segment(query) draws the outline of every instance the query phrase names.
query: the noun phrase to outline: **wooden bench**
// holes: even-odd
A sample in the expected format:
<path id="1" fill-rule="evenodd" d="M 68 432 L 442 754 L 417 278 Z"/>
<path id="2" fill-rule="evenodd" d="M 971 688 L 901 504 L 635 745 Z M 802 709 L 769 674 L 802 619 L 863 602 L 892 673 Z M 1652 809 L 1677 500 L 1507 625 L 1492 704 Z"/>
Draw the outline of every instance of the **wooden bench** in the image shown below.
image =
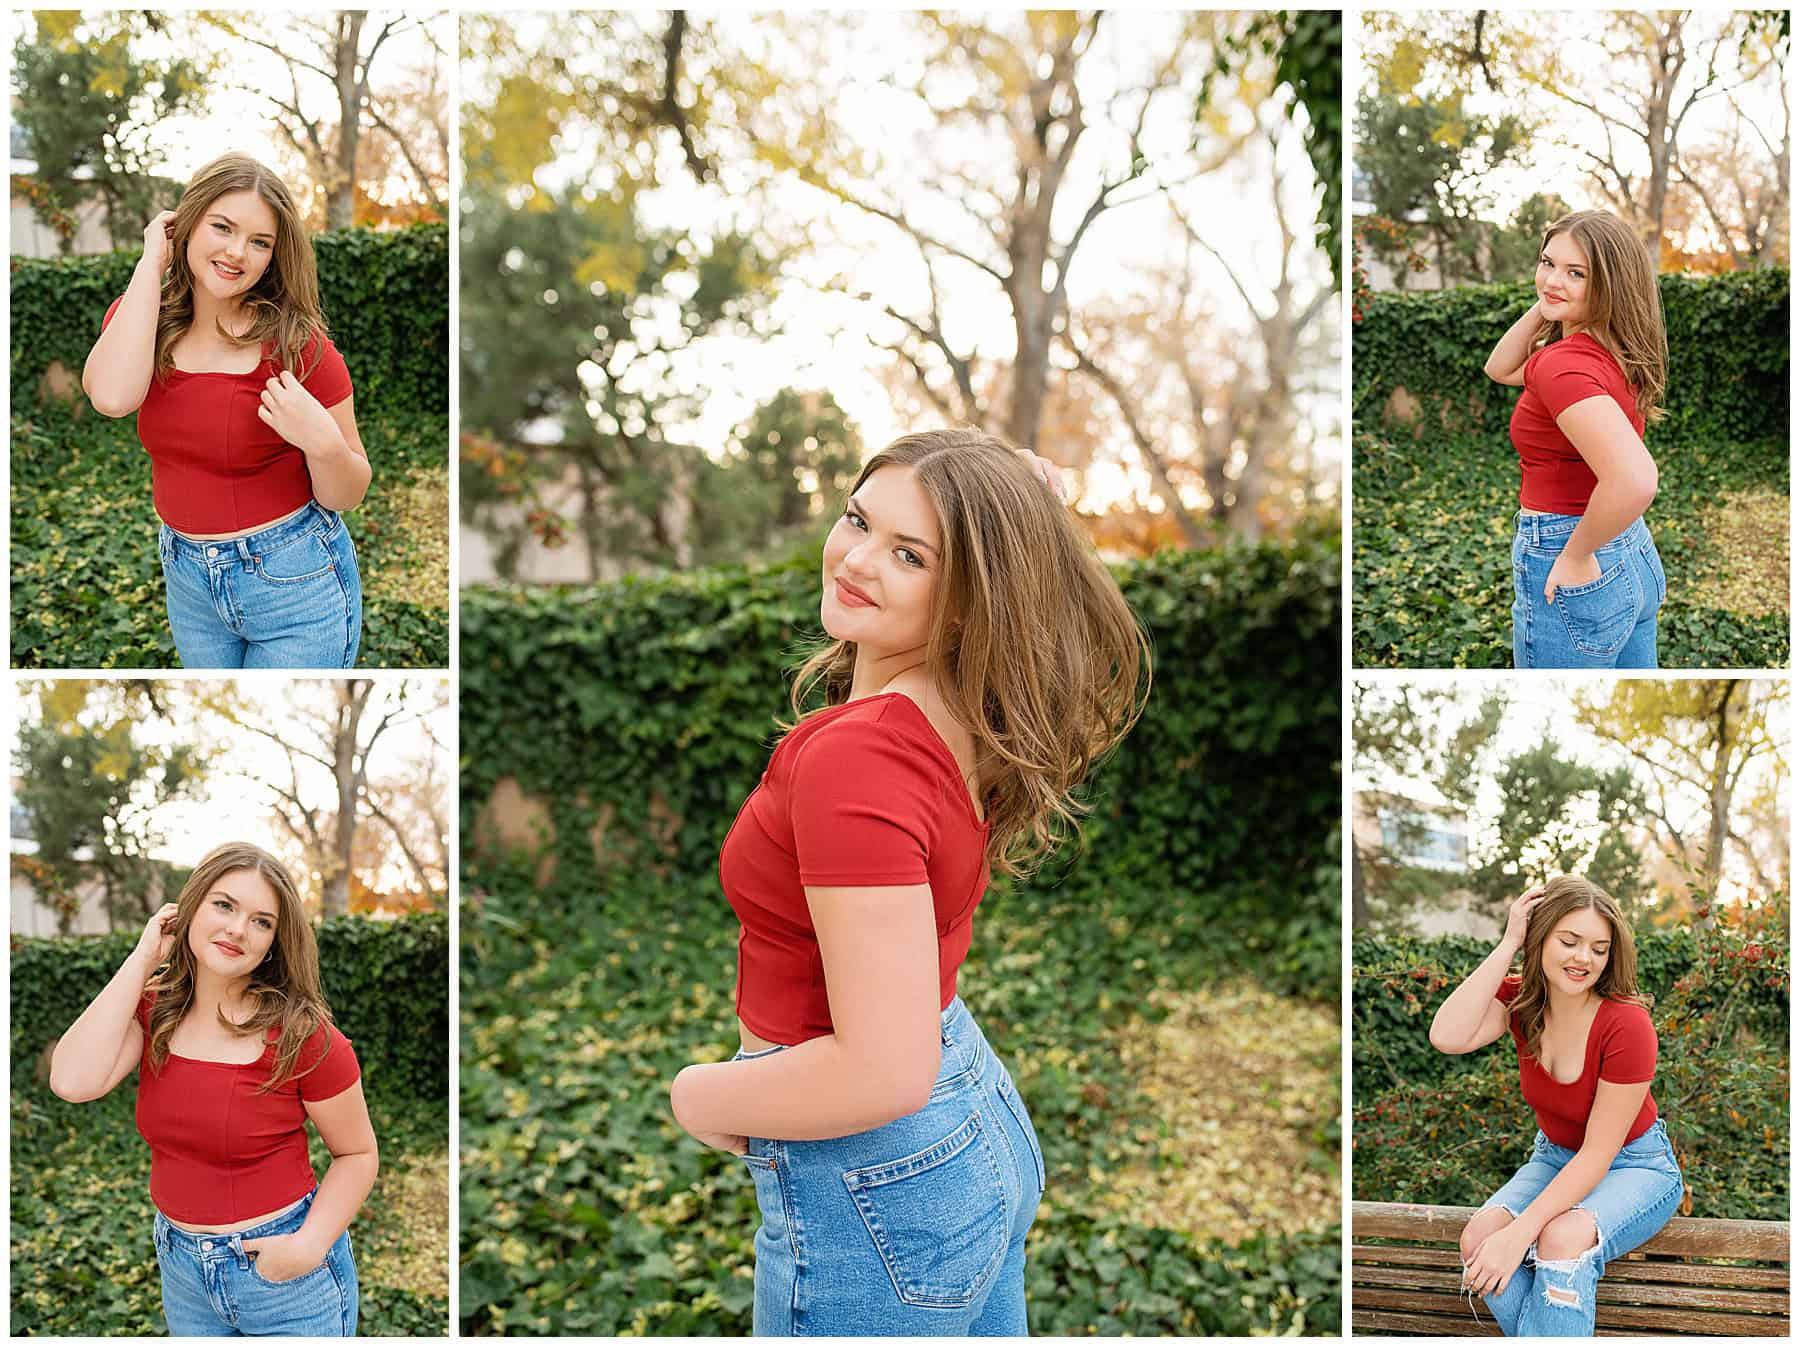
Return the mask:
<path id="1" fill-rule="evenodd" d="M 1789 1336 L 1789 1227 L 1787 1222 L 1676 1218 L 1647 1244 L 1608 1265 L 1597 1295 L 1597 1336 L 1682 1335 L 1780 1337 Z M 1479 1324 L 1460 1291 L 1461 1263 L 1457 1237 L 1477 1208 L 1386 1203 L 1352 1203 L 1351 1309 L 1354 1334 L 1459 1336 L 1500 1334 L 1478 1296 Z"/>

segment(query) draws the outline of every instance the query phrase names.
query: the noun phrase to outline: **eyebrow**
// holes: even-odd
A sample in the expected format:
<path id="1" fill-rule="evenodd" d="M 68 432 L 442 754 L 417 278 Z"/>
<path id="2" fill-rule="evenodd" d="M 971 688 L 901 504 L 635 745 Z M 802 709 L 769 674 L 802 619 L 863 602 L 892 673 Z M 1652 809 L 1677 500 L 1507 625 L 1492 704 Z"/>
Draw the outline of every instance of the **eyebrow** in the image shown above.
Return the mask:
<path id="1" fill-rule="evenodd" d="M 226 889 L 221 887 L 211 890 L 208 896 L 223 896 L 239 906 L 249 906 Z M 278 912 L 274 909 L 251 909 L 251 916 L 266 916 L 274 920 L 278 920 Z"/>
<path id="2" fill-rule="evenodd" d="M 222 220 L 234 228 L 239 228 L 238 222 L 222 212 L 218 211 L 210 211 L 207 218 L 214 218 Z M 266 232 L 260 232 L 252 235 L 253 238 L 259 238 L 273 240 L 274 234 Z"/>
<path id="3" fill-rule="evenodd" d="M 938 550 L 935 545 L 921 538 L 912 535 L 897 533 L 893 535 L 900 541 L 912 544 L 934 553 Z M 849 504 L 858 513 L 868 517 L 868 512 L 853 494 L 849 500 Z"/>

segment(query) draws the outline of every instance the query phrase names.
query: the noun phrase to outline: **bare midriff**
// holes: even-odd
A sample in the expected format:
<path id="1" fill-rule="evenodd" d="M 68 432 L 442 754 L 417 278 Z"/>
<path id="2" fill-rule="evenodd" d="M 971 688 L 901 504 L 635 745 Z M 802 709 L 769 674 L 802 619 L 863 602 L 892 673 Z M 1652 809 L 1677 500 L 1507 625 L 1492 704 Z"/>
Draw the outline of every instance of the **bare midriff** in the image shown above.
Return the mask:
<path id="1" fill-rule="evenodd" d="M 211 1234 L 224 1234 L 241 1232 L 269 1222 L 291 1211 L 300 1205 L 302 1198 L 273 1211 L 237 1222 L 219 1225 L 209 1225 L 191 1224 L 174 1220 L 165 1216 L 175 1227 L 190 1233 Z"/>
<path id="2" fill-rule="evenodd" d="M 224 534 L 198 534 L 175 530 L 180 536 L 191 541 L 224 541 L 248 536 L 285 522 L 296 517 L 308 508 L 309 503 L 283 515 L 247 528 Z"/>
<path id="3" fill-rule="evenodd" d="M 748 1028 L 740 1018 L 739 1023 L 741 1049 L 746 1052 L 757 1052 L 780 1046 L 792 1046 L 779 1044 L 761 1037 Z"/>

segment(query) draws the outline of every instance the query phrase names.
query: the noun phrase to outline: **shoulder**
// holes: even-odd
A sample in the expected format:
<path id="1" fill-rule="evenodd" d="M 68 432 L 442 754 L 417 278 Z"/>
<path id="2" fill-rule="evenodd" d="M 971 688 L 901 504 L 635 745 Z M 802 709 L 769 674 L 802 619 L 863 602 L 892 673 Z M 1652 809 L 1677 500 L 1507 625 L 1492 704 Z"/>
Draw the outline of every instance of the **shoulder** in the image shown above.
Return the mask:
<path id="1" fill-rule="evenodd" d="M 360 1069 L 351 1041 L 331 1021 L 325 1020 L 302 1047 L 296 1064 L 299 1092 L 304 1099 L 313 1100 L 330 1098 L 346 1089 L 360 1077 Z"/>
<path id="2" fill-rule="evenodd" d="M 329 406 L 349 395 L 352 389 L 350 376 L 344 359 L 322 327 L 316 327 L 301 351 L 298 370 L 304 383 L 324 405 Z"/>
<path id="3" fill-rule="evenodd" d="M 904 697 L 867 698 L 819 713 L 815 723 L 802 722 L 795 730 L 794 763 L 796 772 L 815 772 L 840 768 L 847 761 L 905 766 L 927 758 L 917 725 L 922 713 Z"/>
<path id="4" fill-rule="evenodd" d="M 1579 333 L 1574 336 L 1559 340 L 1541 349 L 1528 364 L 1528 374 L 1535 372 L 1538 377 L 1547 378 L 1573 374 L 1603 375 L 1620 373 L 1618 362 L 1611 353 L 1594 338 L 1585 333 Z"/>
<path id="5" fill-rule="evenodd" d="M 1644 1006 L 1631 1002 L 1609 999 L 1603 1005 L 1600 1012 L 1604 1023 L 1606 1037 L 1610 1040 L 1655 1044 L 1657 1037 L 1651 1015 Z"/>
<path id="6" fill-rule="evenodd" d="M 1503 979 L 1495 994 L 1495 998 L 1504 1004 L 1509 1004 L 1517 997 L 1523 980 L 1517 975 L 1509 975 Z"/>

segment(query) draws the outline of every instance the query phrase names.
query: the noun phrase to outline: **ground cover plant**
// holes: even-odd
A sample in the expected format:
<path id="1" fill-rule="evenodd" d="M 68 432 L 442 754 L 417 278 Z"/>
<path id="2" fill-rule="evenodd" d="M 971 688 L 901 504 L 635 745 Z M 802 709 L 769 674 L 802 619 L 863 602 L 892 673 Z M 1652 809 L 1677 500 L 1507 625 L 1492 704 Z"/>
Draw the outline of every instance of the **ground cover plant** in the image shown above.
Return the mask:
<path id="1" fill-rule="evenodd" d="M 174 667 L 177 660 L 165 613 L 148 458 L 136 436 L 134 416 L 112 421 L 93 412 L 79 391 L 80 372 L 107 304 L 125 289 L 138 255 L 123 252 L 84 257 L 14 260 L 11 290 L 13 663 L 18 667 L 65 668 Z M 333 338 L 352 365 L 358 425 L 374 473 L 364 505 L 347 516 L 364 587 L 364 622 L 359 668 L 439 668 L 448 666 L 448 523 L 447 230 L 440 224 L 395 231 L 343 230 L 316 239 L 321 287 Z"/>
<path id="2" fill-rule="evenodd" d="M 149 1153 L 135 1127 L 135 1078 L 129 1078 L 103 1100 L 74 1106 L 54 1097 L 47 1084 L 49 1046 L 122 961 L 135 937 L 123 935 L 14 942 L 12 965 L 11 1072 L 11 1332 L 16 1336 L 159 1336 L 165 1334 L 148 1187 Z M 448 1032 L 444 997 L 395 1003 L 398 988 L 446 988 L 448 923 L 441 914 L 389 923 L 342 917 L 321 927 L 322 966 L 337 1022 L 356 1044 L 371 1116 L 381 1145 L 381 1174 L 352 1229 L 360 1291 L 359 1333 L 371 1336 L 442 1336 L 448 1325 Z M 323 1174 L 329 1156 L 315 1135 L 310 1143 L 315 1172 Z"/>
<path id="3" fill-rule="evenodd" d="M 1336 1333 L 1340 1281 L 1336 1189 L 1337 676 L 1315 650 L 1333 648 L 1338 615 L 1331 544 L 1324 536 L 1295 544 L 1161 557 L 1118 572 L 1157 647 L 1157 685 L 1143 722 L 1097 783 L 1084 839 L 1027 885 L 997 885 L 985 901 L 959 990 L 1019 1083 L 1045 1148 L 1050 1184 L 1028 1249 L 1028 1297 L 1034 1333 Z M 735 923 L 715 880 L 719 835 L 762 768 L 784 688 L 780 673 L 817 611 L 817 555 L 767 569 L 734 567 L 581 590 L 473 589 L 464 593 L 462 735 L 465 856 L 461 1024 L 461 1330 L 473 1334 L 743 1334 L 749 1331 L 755 1199 L 739 1162 L 686 1140 L 667 1114 L 667 1082 L 687 1061 L 729 1058 L 734 1046 Z M 1308 1175 L 1285 1206 L 1260 1183 L 1229 1175 L 1214 1207 L 1241 1202 L 1255 1222 L 1216 1221 L 1228 1239 L 1198 1236 L 1185 1219 L 1221 1171 L 1186 1093 L 1253 1022 L 1296 1043 L 1291 1074 L 1319 1082 L 1309 1094 L 1270 1078 L 1232 1094 L 1268 1146 Z M 505 834 L 491 802 L 508 791 L 534 802 L 522 833 Z"/>
<path id="4" fill-rule="evenodd" d="M 1789 971 L 1786 896 L 1777 896 L 1755 912 L 1736 914 L 1711 927 L 1640 934 L 1640 986 L 1656 1000 L 1651 1013 L 1660 1038 L 1654 1092 L 1689 1187 L 1681 1215 L 1786 1221 L 1789 1208 Z M 1511 1175 L 1529 1152 L 1537 1125 L 1519 1093 L 1517 1057 L 1507 1038 L 1475 1054 L 1451 1058 L 1432 1049 L 1425 1036 L 1438 1006 L 1492 947 L 1473 940 L 1358 938 L 1353 945 L 1352 1019 L 1354 1140 L 1353 1195 L 1357 1200 L 1479 1205 Z"/>
<path id="5" fill-rule="evenodd" d="M 1519 391 L 1487 381 L 1480 368 L 1496 340 L 1532 300 L 1528 285 L 1479 285 L 1426 294 L 1363 294 L 1358 305 L 1353 354 L 1352 650 L 1358 667 L 1504 667 L 1510 663 L 1511 539 L 1520 476 L 1506 427 Z M 1664 562 L 1670 589 L 1659 615 L 1659 659 L 1664 667 L 1783 667 L 1788 660 L 1788 273 L 1775 268 L 1718 277 L 1663 276 L 1660 284 L 1672 355 L 1665 421 L 1649 429 L 1646 441 L 1660 472 L 1659 494 L 1645 517 Z"/>

